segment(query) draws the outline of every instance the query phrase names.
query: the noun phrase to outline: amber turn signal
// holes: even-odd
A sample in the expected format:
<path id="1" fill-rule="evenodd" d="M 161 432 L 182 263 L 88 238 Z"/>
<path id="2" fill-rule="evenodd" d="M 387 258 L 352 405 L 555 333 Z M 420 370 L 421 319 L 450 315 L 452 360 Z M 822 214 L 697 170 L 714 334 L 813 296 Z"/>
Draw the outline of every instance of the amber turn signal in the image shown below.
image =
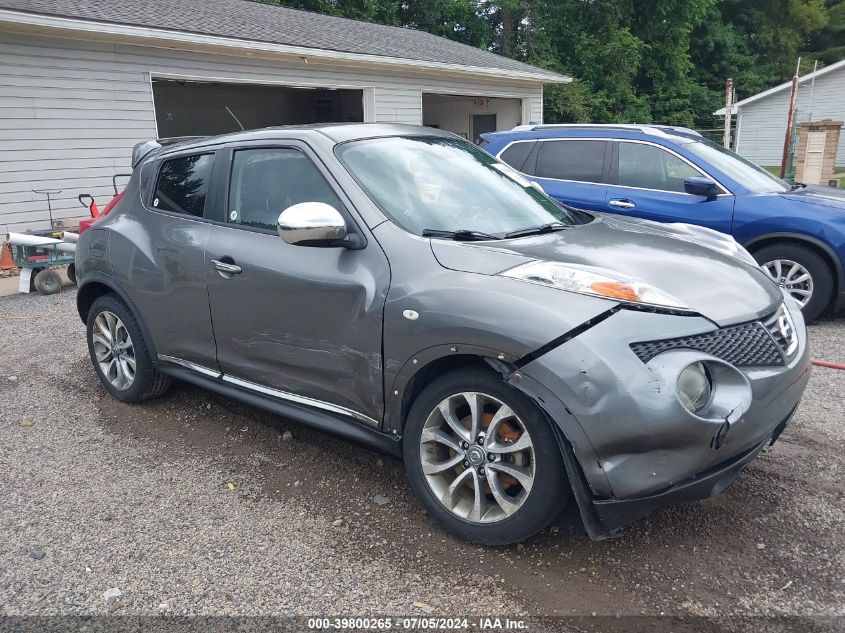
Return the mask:
<path id="1" fill-rule="evenodd" d="M 630 284 L 618 282 L 608 282 L 595 282 L 590 285 L 591 289 L 596 293 L 607 297 L 634 302 L 639 302 L 640 298 L 636 291 Z"/>

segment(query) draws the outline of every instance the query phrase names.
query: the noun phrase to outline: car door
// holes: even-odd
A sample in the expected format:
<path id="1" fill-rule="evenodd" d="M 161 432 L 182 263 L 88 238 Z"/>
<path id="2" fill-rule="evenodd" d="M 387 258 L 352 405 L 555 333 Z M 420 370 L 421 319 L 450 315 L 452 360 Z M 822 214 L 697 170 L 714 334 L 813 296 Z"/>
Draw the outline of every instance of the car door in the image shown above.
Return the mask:
<path id="1" fill-rule="evenodd" d="M 272 396 L 346 414 L 373 425 L 380 423 L 383 409 L 382 368 L 382 330 L 383 308 L 389 284 L 389 269 L 386 257 L 372 237 L 361 250 L 289 245 L 276 234 L 277 217 L 285 208 L 301 202 L 324 202 L 338 209 L 350 223 L 356 222 L 353 208 L 307 145 L 293 141 L 270 147 L 245 146 L 230 148 L 226 155 L 231 164 L 223 219 L 212 229 L 207 248 L 208 293 L 217 347 L 217 361 L 227 380 Z"/>
<path id="2" fill-rule="evenodd" d="M 606 203 L 605 210 L 614 213 L 629 215 L 662 222 L 680 222 L 700 225 L 726 233 L 731 232 L 735 197 L 720 185 L 720 194 L 710 197 L 687 194 L 684 188 L 684 179 L 691 177 L 703 177 L 716 181 L 699 168 L 672 150 L 649 142 L 629 140 L 620 140 L 614 143 L 611 161 L 610 180 L 605 193 Z"/>
<path id="3" fill-rule="evenodd" d="M 141 198 L 146 211 L 142 223 L 128 213 L 110 227 L 110 252 L 115 275 L 123 285 L 132 289 L 132 296 L 147 327 L 154 333 L 156 352 L 160 359 L 184 364 L 188 363 L 212 370 L 216 370 L 216 351 L 207 297 L 204 251 L 211 227 L 203 216 L 212 203 L 209 188 L 217 159 L 214 149 L 169 156 L 162 160 L 149 163 L 142 168 L 141 183 Z"/>
<path id="4" fill-rule="evenodd" d="M 606 184 L 609 173 L 610 142 L 602 139 L 540 139 L 523 165 L 523 171 L 537 181 L 549 195 L 563 203 L 577 208 L 600 211 L 606 207 L 605 194 Z"/>

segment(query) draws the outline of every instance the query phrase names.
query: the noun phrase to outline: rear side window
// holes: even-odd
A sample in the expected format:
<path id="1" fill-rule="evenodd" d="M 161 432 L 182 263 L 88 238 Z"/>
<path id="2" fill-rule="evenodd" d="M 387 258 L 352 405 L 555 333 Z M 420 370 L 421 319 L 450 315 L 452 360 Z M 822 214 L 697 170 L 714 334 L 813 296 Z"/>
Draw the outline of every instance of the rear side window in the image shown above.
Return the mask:
<path id="1" fill-rule="evenodd" d="M 535 141 L 526 141 L 522 142 L 515 142 L 505 149 L 500 156 L 500 159 L 519 171 L 522 171 L 528 157 L 535 144 Z"/>
<path id="2" fill-rule="evenodd" d="M 202 217 L 206 199 L 210 174 L 214 159 L 213 153 L 176 158 L 164 161 L 160 170 L 152 205 L 154 208 L 198 217 Z"/>
<path id="3" fill-rule="evenodd" d="M 541 142 L 537 158 L 537 163 L 534 173 L 537 177 L 586 182 L 598 183 L 603 182 L 603 177 L 605 150 L 608 142 L 591 140 L 556 140 Z"/>
<path id="4" fill-rule="evenodd" d="M 271 231 L 275 231 L 280 213 L 290 206 L 304 202 L 322 202 L 341 210 L 342 204 L 311 160 L 299 150 L 287 148 L 236 150 L 233 159 L 227 211 L 227 222 L 234 224 Z"/>

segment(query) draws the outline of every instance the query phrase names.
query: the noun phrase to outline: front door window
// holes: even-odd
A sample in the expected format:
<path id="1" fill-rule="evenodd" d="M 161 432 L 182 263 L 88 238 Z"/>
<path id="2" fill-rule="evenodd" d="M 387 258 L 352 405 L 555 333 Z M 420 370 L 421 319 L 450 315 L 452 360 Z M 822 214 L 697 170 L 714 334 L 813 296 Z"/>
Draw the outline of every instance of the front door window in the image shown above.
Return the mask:
<path id="1" fill-rule="evenodd" d="M 685 192 L 684 183 L 685 179 L 691 177 L 703 177 L 702 173 L 677 156 L 655 146 L 640 143 L 620 142 L 619 147 L 618 174 L 618 184 L 622 186 L 681 193 Z"/>
<path id="2" fill-rule="evenodd" d="M 310 159 L 299 150 L 291 148 L 240 149 L 234 153 L 227 211 L 227 221 L 232 224 L 275 232 L 278 218 L 281 212 L 292 205 L 304 202 L 323 202 L 340 210 L 341 203 Z"/>

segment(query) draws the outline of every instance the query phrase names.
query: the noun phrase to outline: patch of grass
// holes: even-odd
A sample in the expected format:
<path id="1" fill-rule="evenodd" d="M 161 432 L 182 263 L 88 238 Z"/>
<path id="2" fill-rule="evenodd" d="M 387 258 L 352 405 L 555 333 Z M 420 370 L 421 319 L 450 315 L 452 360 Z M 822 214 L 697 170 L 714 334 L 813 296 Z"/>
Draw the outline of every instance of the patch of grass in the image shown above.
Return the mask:
<path id="1" fill-rule="evenodd" d="M 838 171 L 834 173 L 834 178 L 837 178 L 839 182 L 839 188 L 845 188 L 845 171 Z M 775 176 L 779 177 L 780 167 L 778 166 L 764 166 L 763 168 L 765 169 Z"/>

